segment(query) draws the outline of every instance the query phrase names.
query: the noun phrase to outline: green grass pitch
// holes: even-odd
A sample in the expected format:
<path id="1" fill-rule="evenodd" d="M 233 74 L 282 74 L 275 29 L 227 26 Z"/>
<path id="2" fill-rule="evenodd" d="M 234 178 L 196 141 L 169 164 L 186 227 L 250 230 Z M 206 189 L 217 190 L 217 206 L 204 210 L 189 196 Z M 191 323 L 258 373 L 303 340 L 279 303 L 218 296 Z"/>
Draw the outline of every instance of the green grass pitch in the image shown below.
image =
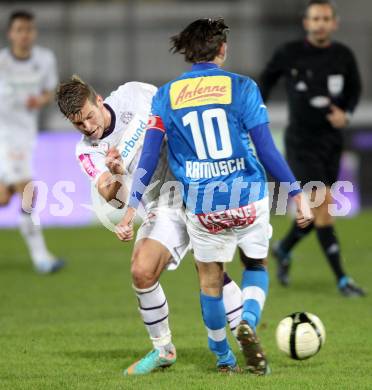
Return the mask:
<path id="1" fill-rule="evenodd" d="M 248 375 L 222 376 L 214 371 L 214 358 L 207 348 L 206 335 L 200 315 L 197 280 L 190 255 L 177 271 L 164 273 L 162 281 L 170 306 L 170 321 L 178 354 L 178 363 L 168 370 L 144 377 L 122 377 L 122 370 L 150 350 L 150 343 L 139 316 L 129 276 L 131 245 L 119 243 L 111 232 L 99 227 L 75 229 L 52 229 L 45 232 L 51 249 L 68 260 L 68 267 L 58 275 L 40 276 L 32 272 L 24 245 L 16 231 L 0 231 L 0 389 L 231 389 L 372 389 L 372 290 L 365 299 L 345 299 L 336 292 L 334 281 L 313 234 L 295 250 L 291 287 L 286 289 L 279 286 L 275 278 L 275 266 L 271 260 L 271 287 L 259 332 L 272 366 L 272 376 L 258 378 Z M 305 310 L 318 314 L 326 326 L 327 343 L 317 356 L 307 361 L 296 362 L 281 354 L 276 348 L 274 335 L 276 326 L 280 319 L 291 312 Z M 338 220 L 337 226 L 342 245 L 346 267 L 354 278 L 367 289 L 372 285 L 372 265 L 371 212 L 366 212 L 357 218 Z M 283 217 L 272 219 L 277 239 L 289 226 L 289 220 Z M 240 281 L 240 264 L 235 260 L 228 268 L 236 281 Z"/>

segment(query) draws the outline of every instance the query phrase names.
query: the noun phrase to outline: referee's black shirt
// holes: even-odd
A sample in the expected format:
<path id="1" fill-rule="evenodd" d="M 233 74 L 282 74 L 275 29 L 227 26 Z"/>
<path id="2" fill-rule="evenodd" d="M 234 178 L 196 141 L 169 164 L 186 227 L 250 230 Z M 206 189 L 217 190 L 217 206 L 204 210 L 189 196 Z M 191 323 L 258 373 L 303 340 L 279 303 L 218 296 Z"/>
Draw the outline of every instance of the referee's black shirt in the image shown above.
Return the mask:
<path id="1" fill-rule="evenodd" d="M 260 78 L 260 87 L 264 101 L 266 101 L 272 88 L 281 76 L 285 76 L 286 88 L 289 104 L 289 123 L 286 136 L 299 144 L 304 143 L 315 145 L 326 141 L 337 144 L 341 143 L 341 133 L 332 127 L 326 116 L 330 112 L 329 105 L 334 104 L 351 114 L 358 103 L 361 92 L 361 83 L 358 68 L 352 51 L 342 43 L 332 42 L 328 47 L 322 48 L 316 47 L 306 40 L 300 40 L 285 44 L 276 51 L 266 67 Z"/>

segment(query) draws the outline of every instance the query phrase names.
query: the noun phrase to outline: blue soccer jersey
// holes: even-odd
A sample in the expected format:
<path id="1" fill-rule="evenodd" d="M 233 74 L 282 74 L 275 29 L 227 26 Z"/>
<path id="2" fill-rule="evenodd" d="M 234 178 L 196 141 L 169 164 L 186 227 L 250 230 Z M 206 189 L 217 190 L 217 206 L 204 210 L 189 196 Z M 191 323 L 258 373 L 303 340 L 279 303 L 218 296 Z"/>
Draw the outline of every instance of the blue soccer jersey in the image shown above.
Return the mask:
<path id="1" fill-rule="evenodd" d="M 174 175 L 184 186 L 184 200 L 187 208 L 196 214 L 243 206 L 262 198 L 267 194 L 265 171 L 257 159 L 250 144 L 249 130 L 269 121 L 266 107 L 263 103 L 259 90 L 255 82 L 247 77 L 225 71 L 212 63 L 193 64 L 192 70 L 161 87 L 153 99 L 152 114 L 162 120 L 168 139 L 170 167 Z"/>

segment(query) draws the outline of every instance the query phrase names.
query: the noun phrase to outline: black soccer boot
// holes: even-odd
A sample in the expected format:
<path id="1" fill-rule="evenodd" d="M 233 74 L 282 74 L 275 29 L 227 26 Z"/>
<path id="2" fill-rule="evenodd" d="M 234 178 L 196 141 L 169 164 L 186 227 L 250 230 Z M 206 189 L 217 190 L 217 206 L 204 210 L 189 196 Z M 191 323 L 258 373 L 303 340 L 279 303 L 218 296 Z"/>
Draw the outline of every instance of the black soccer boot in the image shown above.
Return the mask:
<path id="1" fill-rule="evenodd" d="M 275 259 L 276 259 L 277 265 L 277 277 L 280 284 L 284 286 L 288 286 L 289 284 L 289 272 L 291 260 L 291 257 L 289 253 L 284 252 L 281 248 L 280 243 L 281 245 L 281 241 L 278 241 L 273 244 L 272 249 L 272 254 Z"/>
<path id="2" fill-rule="evenodd" d="M 362 288 L 355 284 L 355 282 L 350 278 L 346 276 L 344 276 L 339 280 L 338 284 L 338 288 L 341 294 L 346 297 L 361 297 L 366 296 L 366 293 Z"/>

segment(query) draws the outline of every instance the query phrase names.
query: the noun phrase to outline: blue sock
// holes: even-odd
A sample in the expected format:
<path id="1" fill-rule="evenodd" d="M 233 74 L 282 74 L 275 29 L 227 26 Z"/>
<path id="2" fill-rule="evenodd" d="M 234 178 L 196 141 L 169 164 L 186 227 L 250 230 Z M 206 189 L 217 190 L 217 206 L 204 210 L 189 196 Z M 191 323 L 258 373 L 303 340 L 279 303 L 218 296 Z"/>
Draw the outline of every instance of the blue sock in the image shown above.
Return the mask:
<path id="1" fill-rule="evenodd" d="M 346 276 L 341 277 L 338 281 L 338 287 L 341 288 L 345 287 L 345 285 L 349 282 L 350 278 Z"/>
<path id="2" fill-rule="evenodd" d="M 204 295 L 201 291 L 200 296 L 200 300 L 202 311 L 203 320 L 208 333 L 208 345 L 211 351 L 219 358 L 221 358 L 229 352 L 230 348 L 226 338 L 226 318 L 222 295 L 219 297 L 215 297 Z"/>
<path id="3" fill-rule="evenodd" d="M 243 307 L 242 319 L 248 322 L 249 325 L 255 330 L 260 320 L 262 311 L 268 291 L 269 283 L 269 278 L 267 269 L 263 268 L 259 270 L 252 270 L 246 269 L 243 273 L 242 285 Z"/>

